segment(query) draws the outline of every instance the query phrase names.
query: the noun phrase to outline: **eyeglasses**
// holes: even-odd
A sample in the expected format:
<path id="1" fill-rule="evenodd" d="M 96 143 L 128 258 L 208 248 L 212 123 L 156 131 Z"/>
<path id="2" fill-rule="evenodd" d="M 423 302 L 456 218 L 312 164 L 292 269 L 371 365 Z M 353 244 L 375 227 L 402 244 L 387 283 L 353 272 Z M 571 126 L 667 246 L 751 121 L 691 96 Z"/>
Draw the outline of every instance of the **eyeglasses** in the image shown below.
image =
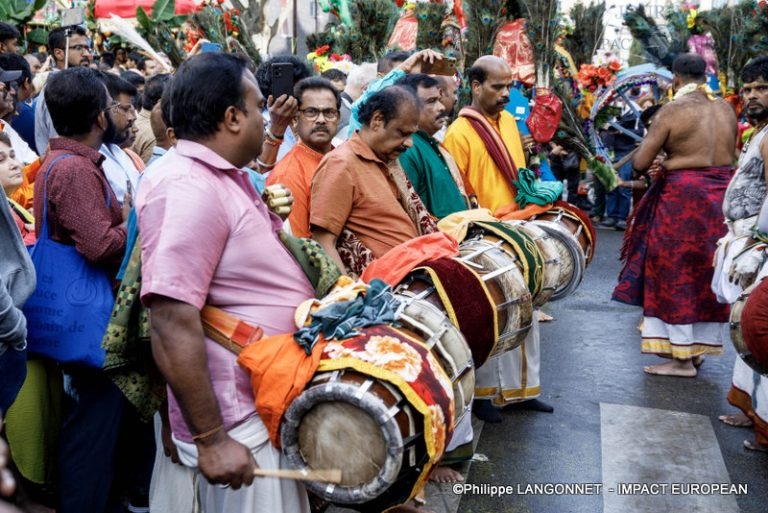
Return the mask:
<path id="1" fill-rule="evenodd" d="M 311 121 L 317 119 L 320 114 L 328 121 L 333 121 L 339 118 L 339 110 L 331 108 L 325 109 L 310 108 L 303 109 L 299 109 L 299 113 L 300 111 L 306 119 Z"/>
<path id="2" fill-rule="evenodd" d="M 105 112 L 113 109 L 118 108 L 124 112 L 124 113 L 129 114 L 135 111 L 133 104 L 122 104 L 114 100 L 109 106 L 104 109 Z"/>
<path id="3" fill-rule="evenodd" d="M 79 45 L 74 45 L 67 47 L 71 50 L 72 50 L 91 53 L 92 52 L 91 48 L 87 45 L 81 44 L 77 44 Z"/>

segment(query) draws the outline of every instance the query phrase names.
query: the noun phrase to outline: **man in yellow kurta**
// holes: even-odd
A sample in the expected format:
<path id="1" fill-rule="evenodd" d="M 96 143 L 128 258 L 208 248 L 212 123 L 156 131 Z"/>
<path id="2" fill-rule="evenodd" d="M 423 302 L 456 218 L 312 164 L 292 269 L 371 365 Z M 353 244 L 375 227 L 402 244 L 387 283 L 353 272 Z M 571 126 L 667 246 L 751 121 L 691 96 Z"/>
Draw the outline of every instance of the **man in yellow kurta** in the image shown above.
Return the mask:
<path id="1" fill-rule="evenodd" d="M 470 182 L 478 197 L 479 204 L 493 212 L 502 207 L 515 203 L 515 191 L 494 162 L 484 142 L 466 117 L 460 116 L 449 127 L 445 138 L 444 145 L 454 158 L 465 179 Z M 478 59 L 468 72 L 468 79 L 472 87 L 472 108 L 479 110 L 498 134 L 516 165 L 524 165 L 525 157 L 520 135 L 514 117 L 504 109 L 509 100 L 509 86 L 512 81 L 510 67 L 501 59 L 490 55 Z"/>
<path id="2" fill-rule="evenodd" d="M 455 160 L 469 189 L 474 189 L 481 207 L 490 209 L 496 217 L 525 219 L 550 207 L 531 204 L 521 210 L 515 199 L 517 192 L 511 181 L 517 180 L 517 168 L 525 165 L 524 143 L 529 146 L 533 141 L 529 135 L 522 140 L 513 117 L 505 110 L 513 80 L 512 70 L 504 59 L 493 56 L 484 56 L 479 58 L 467 72 L 472 95 L 472 106 L 461 110 L 457 120 L 452 123 L 446 134 L 444 145 Z M 551 412 L 552 408 L 536 399 L 541 393 L 539 381 L 539 333 L 537 316 L 535 316 L 527 339 L 516 349 L 490 359 L 477 370 L 474 411 L 480 419 L 490 422 L 501 422 L 501 417 L 494 407 L 502 407 L 514 404 L 522 408 Z"/>

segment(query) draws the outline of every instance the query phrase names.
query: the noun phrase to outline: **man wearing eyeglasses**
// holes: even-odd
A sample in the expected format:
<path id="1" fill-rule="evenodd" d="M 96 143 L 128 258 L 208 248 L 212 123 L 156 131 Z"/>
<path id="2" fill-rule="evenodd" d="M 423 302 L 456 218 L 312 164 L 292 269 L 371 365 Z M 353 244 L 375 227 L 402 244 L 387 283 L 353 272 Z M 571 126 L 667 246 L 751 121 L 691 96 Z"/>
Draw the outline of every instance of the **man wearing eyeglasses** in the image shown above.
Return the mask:
<path id="1" fill-rule="evenodd" d="M 49 53 L 53 56 L 55 64 L 54 72 L 70 67 L 83 66 L 90 66 L 92 59 L 92 52 L 86 30 L 81 26 L 67 28 L 58 28 L 51 31 L 48 38 L 48 45 Z M 49 138 L 57 136 L 50 117 L 46 104 L 43 99 L 39 99 L 36 104 L 35 115 L 35 136 L 36 148 L 39 153 L 44 153 L 47 147 Z M 44 98 L 44 88 L 39 96 Z M 66 36 L 69 29 L 69 37 Z"/>
<path id="2" fill-rule="evenodd" d="M 110 94 L 111 102 L 107 108 L 109 112 L 109 117 L 112 121 L 111 127 L 104 136 L 104 140 L 99 150 L 105 158 L 103 165 L 104 173 L 121 206 L 126 200 L 126 196 L 137 187 L 140 173 L 143 169 L 143 162 L 140 170 L 136 165 L 131 157 L 121 148 L 132 136 L 132 130 L 137 117 L 132 101 L 137 92 L 134 86 L 121 78 L 109 73 L 100 72 L 100 77 Z"/>
<path id="3" fill-rule="evenodd" d="M 332 140 L 337 130 L 340 114 L 340 96 L 329 80 L 318 77 L 311 77 L 298 81 L 293 94 L 299 101 L 299 108 L 291 127 L 298 138 L 298 142 L 277 164 L 267 180 L 267 185 L 282 184 L 290 189 L 294 198 L 294 202 L 288 220 L 292 234 L 298 237 L 311 237 L 309 226 L 309 213 L 312 178 L 323 156 L 332 149 Z"/>

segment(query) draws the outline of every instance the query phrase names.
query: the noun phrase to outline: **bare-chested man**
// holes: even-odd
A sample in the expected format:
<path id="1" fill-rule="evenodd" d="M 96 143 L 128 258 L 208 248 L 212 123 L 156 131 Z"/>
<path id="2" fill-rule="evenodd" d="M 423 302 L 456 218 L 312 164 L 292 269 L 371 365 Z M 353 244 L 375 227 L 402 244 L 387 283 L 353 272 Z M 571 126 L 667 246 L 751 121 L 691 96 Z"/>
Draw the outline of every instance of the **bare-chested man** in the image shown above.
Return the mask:
<path id="1" fill-rule="evenodd" d="M 712 258 L 718 240 L 726 231 L 722 223 L 721 204 L 731 175 L 737 130 L 734 112 L 725 101 L 713 97 L 705 84 L 705 62 L 699 55 L 683 53 L 673 64 L 675 99 L 658 112 L 633 161 L 633 167 L 638 173 L 648 169 L 655 181 L 636 209 L 624 266 L 612 298 L 625 303 L 643 306 L 642 351 L 672 359 L 667 363 L 644 367 L 648 374 L 696 377 L 698 365 L 705 354 L 721 354 L 722 340 L 727 334 L 728 306 L 719 304 L 709 286 L 713 275 Z"/>

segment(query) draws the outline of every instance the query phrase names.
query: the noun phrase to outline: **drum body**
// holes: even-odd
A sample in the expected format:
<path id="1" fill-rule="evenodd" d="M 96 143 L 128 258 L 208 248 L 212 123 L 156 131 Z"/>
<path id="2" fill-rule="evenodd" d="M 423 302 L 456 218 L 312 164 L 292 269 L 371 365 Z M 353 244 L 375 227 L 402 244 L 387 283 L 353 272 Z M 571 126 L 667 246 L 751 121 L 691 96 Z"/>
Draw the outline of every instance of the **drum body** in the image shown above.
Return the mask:
<path id="1" fill-rule="evenodd" d="M 501 290 L 496 287 L 493 293 L 479 275 L 457 259 L 441 258 L 427 262 L 407 275 L 405 279 L 395 287 L 395 294 L 403 298 L 427 302 L 448 317 L 449 321 L 460 331 L 470 350 L 474 366 L 478 367 L 486 361 L 495 347 L 498 336 L 498 313 L 495 305 L 504 301 Z M 448 375 L 452 372 L 445 368 Z"/>
<path id="2" fill-rule="evenodd" d="M 421 339 L 436 359 L 452 384 L 455 416 L 454 426 L 458 424 L 463 416 L 470 413 L 471 406 L 474 395 L 475 381 L 474 365 L 470 349 L 463 335 L 440 308 L 423 299 L 418 299 L 395 292 L 395 297 L 400 300 L 402 305 L 397 314 L 397 322 L 409 333 Z"/>
<path id="3" fill-rule="evenodd" d="M 463 241 L 460 245 L 461 260 L 481 276 L 493 296 L 498 314 L 499 336 L 490 356 L 496 356 L 517 348 L 524 340 L 531 327 L 533 311 L 532 295 L 523 276 L 522 266 L 514 251 L 501 239 L 490 233 L 481 233 Z"/>
<path id="4" fill-rule="evenodd" d="M 342 482 L 336 485 L 312 481 L 306 482 L 307 488 L 325 500 L 342 505 L 354 505 L 357 511 L 377 512 L 405 502 L 422 489 L 432 468 L 442 456 L 452 433 L 454 414 L 452 385 L 437 361 L 424 344 L 403 331 L 387 326 L 375 326 L 362 329 L 363 335 L 340 341 L 329 341 L 324 349 L 318 370 L 305 389 L 289 406 L 281 430 L 281 441 L 289 466 L 299 470 L 342 469 Z"/>
<path id="5" fill-rule="evenodd" d="M 558 300 L 568 296 L 578 287 L 581 282 L 586 265 L 586 261 L 583 250 L 578 241 L 568 229 L 561 223 L 537 219 L 529 223 L 548 233 L 559 255 L 560 267 L 558 283 L 554 292 L 550 297 L 550 301 Z"/>
<path id="6" fill-rule="evenodd" d="M 594 254 L 595 241 L 594 240 L 594 229 L 591 222 L 587 216 L 580 216 L 574 213 L 579 208 L 573 205 L 567 204 L 567 208 L 564 206 L 557 206 L 541 214 L 534 216 L 532 220 L 541 220 L 548 221 L 562 226 L 574 236 L 582 250 L 585 260 L 585 266 L 590 263 Z"/>
<path id="7" fill-rule="evenodd" d="M 730 316 L 730 333 L 732 342 L 737 353 L 748 366 L 760 374 L 768 377 L 768 347 L 764 347 L 768 342 L 768 337 L 750 337 L 743 324 L 747 318 L 744 314 L 755 315 L 756 311 L 763 312 L 768 308 L 768 303 L 761 298 L 752 297 L 758 287 L 768 287 L 768 282 L 762 279 L 751 285 L 743 292 L 732 306 Z M 755 300 L 764 304 L 757 304 Z"/>
<path id="8" fill-rule="evenodd" d="M 540 227 L 533 223 L 526 221 L 513 220 L 505 222 L 527 234 L 534 241 L 542 256 L 544 265 L 543 274 L 543 282 L 540 292 L 532 298 L 534 307 L 541 307 L 550 300 L 557 290 L 560 283 L 561 267 L 561 257 L 556 244 L 551 235 Z"/>

